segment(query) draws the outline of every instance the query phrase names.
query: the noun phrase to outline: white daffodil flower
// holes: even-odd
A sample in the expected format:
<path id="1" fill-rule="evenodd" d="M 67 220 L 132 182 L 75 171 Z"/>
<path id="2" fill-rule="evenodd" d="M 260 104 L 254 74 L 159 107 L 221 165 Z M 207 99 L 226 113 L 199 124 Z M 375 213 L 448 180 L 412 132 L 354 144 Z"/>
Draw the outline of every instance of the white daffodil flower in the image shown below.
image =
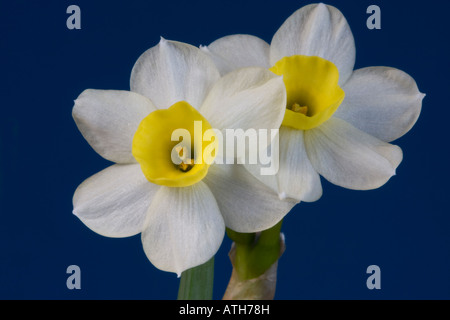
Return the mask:
<path id="1" fill-rule="evenodd" d="M 181 128 L 191 133 L 194 129 L 194 122 L 200 123 L 203 134 L 208 128 L 277 129 L 282 122 L 286 100 L 286 95 L 282 78 L 261 67 L 245 68 L 222 77 L 211 59 L 197 48 L 186 44 L 162 39 L 159 44 L 143 53 L 137 61 L 131 73 L 131 91 L 97 90 L 85 90 L 75 101 L 73 116 L 81 133 L 96 152 L 114 164 L 84 181 L 76 190 L 73 199 L 74 213 L 84 224 L 97 233 L 110 237 L 127 237 L 141 233 L 143 248 L 150 261 L 159 269 L 177 273 L 206 262 L 216 253 L 223 239 L 225 226 L 240 232 L 257 232 L 275 225 L 296 204 L 280 201 L 275 193 L 253 176 L 241 165 L 216 164 L 206 161 L 197 161 L 210 144 L 204 142 L 200 150 L 194 150 L 194 162 L 184 161 L 176 166 L 171 159 L 175 142 L 171 140 L 173 131 Z M 181 149 L 178 156 L 184 158 Z"/>
<path id="2" fill-rule="evenodd" d="M 270 45 L 257 37 L 246 35 L 234 35 L 221 38 L 201 49 L 212 57 L 223 75 L 240 67 L 255 66 L 264 67 L 283 77 L 287 92 L 286 112 L 280 131 L 280 157 L 279 170 L 276 176 L 260 176 L 254 165 L 246 167 L 281 196 L 309 202 L 321 198 L 322 190 L 319 174 L 332 183 L 350 189 L 364 190 L 378 188 L 389 180 L 402 160 L 402 152 L 400 148 L 389 143 L 407 133 L 417 120 L 420 113 L 424 94 L 420 93 L 414 79 L 404 72 L 397 69 L 386 67 L 371 67 L 353 70 L 355 61 L 355 47 L 353 35 L 345 18 L 339 10 L 334 7 L 320 3 L 308 5 L 296 11 L 282 25 L 273 37 Z"/>

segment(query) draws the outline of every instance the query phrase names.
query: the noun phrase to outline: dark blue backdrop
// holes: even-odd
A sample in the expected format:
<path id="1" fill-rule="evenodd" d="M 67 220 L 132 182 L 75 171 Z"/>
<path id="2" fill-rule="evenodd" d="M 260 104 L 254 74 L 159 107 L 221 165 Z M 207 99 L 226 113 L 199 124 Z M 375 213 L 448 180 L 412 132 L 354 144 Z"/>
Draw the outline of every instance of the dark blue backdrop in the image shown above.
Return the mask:
<path id="1" fill-rule="evenodd" d="M 269 42 L 273 34 L 287 17 L 308 1 L 174 1 L 94 1 L 8 1 L 0 0 L 1 116 L 0 121 L 0 299 L 176 299 L 178 280 L 174 274 L 159 271 L 149 263 L 142 249 L 140 235 L 119 240 L 103 237 L 89 230 L 71 213 L 73 191 L 85 179 L 110 164 L 94 152 L 78 131 L 71 117 L 72 101 L 86 88 L 128 90 L 131 67 L 143 51 L 157 44 L 160 36 L 197 45 L 209 43 L 222 36 L 238 33 L 254 34 Z M 411 131 L 396 142 L 404 150 L 404 159 L 395 176 L 381 189 L 366 192 L 346 190 L 323 181 L 324 196 L 315 203 L 298 205 L 286 218 L 283 227 L 288 247 L 280 261 L 276 299 L 450 299 L 450 243 L 448 130 L 450 121 L 449 96 L 449 4 L 438 1 L 365 1 L 328 1 L 344 13 L 353 31 L 357 49 L 356 68 L 383 65 L 396 67 L 407 72 L 415 78 L 421 91 L 427 94 L 419 120 Z M 214 299 L 220 299 L 225 289 L 231 270 L 227 254 L 231 242 L 226 237 L 216 257 Z M 382 15 L 382 30 L 368 30 L 366 8 L 372 4 L 380 5 Z M 68 30 L 66 9 L 71 3 L 81 7 L 81 30 Z M 81 267 L 81 290 L 68 290 L 66 268 L 73 264 Z M 381 267 L 381 290 L 368 290 L 366 268 L 373 264 Z"/>

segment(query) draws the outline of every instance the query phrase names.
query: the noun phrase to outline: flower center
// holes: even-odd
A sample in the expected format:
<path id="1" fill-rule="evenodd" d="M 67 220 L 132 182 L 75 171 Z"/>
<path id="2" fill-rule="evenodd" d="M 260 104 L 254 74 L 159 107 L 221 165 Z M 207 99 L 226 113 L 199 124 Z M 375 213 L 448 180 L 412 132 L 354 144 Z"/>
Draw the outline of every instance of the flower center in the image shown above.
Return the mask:
<path id="1" fill-rule="evenodd" d="M 185 152 L 185 147 L 179 146 L 177 146 L 173 149 L 175 149 L 176 157 L 178 158 L 180 162 L 179 164 L 175 164 L 178 169 L 184 172 L 186 172 L 193 168 L 194 164 L 194 158 L 193 160 L 190 156 L 184 155 L 188 152 Z"/>
<path id="2" fill-rule="evenodd" d="M 213 130 L 208 122 L 198 111 L 185 101 L 179 101 L 167 109 L 157 110 L 151 113 L 145 118 L 141 122 L 133 138 L 132 147 L 132 154 L 140 165 L 145 176 L 151 183 L 173 187 L 182 187 L 192 185 L 200 181 L 206 176 L 209 166 L 212 162 L 214 155 L 206 153 L 206 149 L 210 150 L 217 143 L 214 134 L 207 142 L 204 138 L 205 132 Z"/>
<path id="3" fill-rule="evenodd" d="M 307 115 L 308 111 L 308 107 L 306 106 L 301 106 L 297 103 L 292 104 L 292 105 L 287 107 L 288 110 L 292 110 L 292 111 L 306 115 Z"/>
<path id="4" fill-rule="evenodd" d="M 283 75 L 283 78 L 287 93 L 287 105 L 285 114 L 282 125 L 301 130 L 308 130 L 317 127 L 329 119 L 337 109 L 344 99 L 345 93 L 338 85 L 339 75 L 337 67 L 331 62 L 319 57 L 313 56 L 293 55 L 295 56 L 285 57 L 277 62 L 270 70 L 278 75 Z"/>

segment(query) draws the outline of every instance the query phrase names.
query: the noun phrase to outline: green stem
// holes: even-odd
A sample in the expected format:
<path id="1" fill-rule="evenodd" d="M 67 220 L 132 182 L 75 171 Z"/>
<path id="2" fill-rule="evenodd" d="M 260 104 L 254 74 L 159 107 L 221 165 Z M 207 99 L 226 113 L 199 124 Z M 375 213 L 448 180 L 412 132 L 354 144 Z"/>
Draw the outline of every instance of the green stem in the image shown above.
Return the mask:
<path id="1" fill-rule="evenodd" d="M 187 270 L 183 272 L 181 276 L 178 294 L 178 300 L 211 300 L 213 296 L 214 267 L 214 257 L 207 262 L 201 265 Z"/>
<path id="2" fill-rule="evenodd" d="M 281 221 L 271 228 L 263 231 L 258 234 L 252 234 L 238 233 L 229 229 L 227 231 L 228 236 L 235 242 L 235 256 L 233 265 L 241 280 L 246 280 L 256 278 L 263 274 L 279 259 L 281 246 L 280 241 L 280 234 L 282 223 Z"/>

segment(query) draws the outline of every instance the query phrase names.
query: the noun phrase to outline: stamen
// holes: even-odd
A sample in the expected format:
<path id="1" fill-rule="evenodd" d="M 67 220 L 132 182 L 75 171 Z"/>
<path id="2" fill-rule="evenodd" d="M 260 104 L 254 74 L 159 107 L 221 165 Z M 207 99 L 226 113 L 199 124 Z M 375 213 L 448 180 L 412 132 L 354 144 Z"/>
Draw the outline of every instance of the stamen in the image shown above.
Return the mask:
<path id="1" fill-rule="evenodd" d="M 177 168 L 183 172 L 187 172 L 193 168 L 194 164 L 194 160 L 192 159 L 188 159 L 187 160 L 186 155 L 183 154 L 184 148 L 180 146 L 177 146 L 175 149 L 178 154 L 179 158 L 183 161 L 178 165 L 177 164 Z"/>
<path id="2" fill-rule="evenodd" d="M 187 164 L 183 162 L 179 165 L 178 164 L 178 169 L 182 171 L 183 172 L 187 172 L 192 169 L 194 165 L 192 164 Z"/>
<path id="3" fill-rule="evenodd" d="M 289 109 L 295 112 L 300 113 L 306 115 L 307 115 L 308 109 L 308 107 L 306 106 L 301 106 L 297 103 L 293 103 Z"/>

